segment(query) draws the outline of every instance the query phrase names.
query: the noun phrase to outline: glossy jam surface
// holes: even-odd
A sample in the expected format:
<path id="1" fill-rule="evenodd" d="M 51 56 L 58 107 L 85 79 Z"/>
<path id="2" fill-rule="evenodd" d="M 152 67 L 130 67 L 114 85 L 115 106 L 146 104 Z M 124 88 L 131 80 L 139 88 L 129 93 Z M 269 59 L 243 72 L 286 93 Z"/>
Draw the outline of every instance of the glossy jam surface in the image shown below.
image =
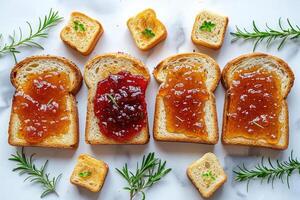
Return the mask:
<path id="1" fill-rule="evenodd" d="M 229 110 L 227 115 L 228 123 L 228 128 L 227 137 L 243 137 L 251 139 L 264 139 L 270 143 L 277 143 L 280 138 L 278 120 L 281 107 L 278 104 L 281 100 L 279 79 L 275 72 L 270 73 L 259 67 L 256 66 L 249 69 L 241 71 L 237 71 L 233 76 L 233 81 L 228 93 L 229 97 Z"/>
<path id="2" fill-rule="evenodd" d="M 112 74 L 98 83 L 96 93 L 94 100 L 94 111 L 96 116 L 99 120 L 99 127 L 101 132 L 106 136 L 119 142 L 125 142 L 138 134 L 147 123 L 147 115 L 145 98 L 145 94 L 148 82 L 141 76 L 133 75 L 126 71 L 122 71 L 117 74 Z"/>
<path id="3" fill-rule="evenodd" d="M 21 123 L 19 134 L 22 137 L 29 143 L 37 143 L 41 142 L 46 138 L 52 135 L 57 135 L 68 132 L 70 122 L 67 110 L 67 99 L 69 80 L 68 75 L 64 73 L 59 73 L 52 71 L 48 71 L 41 74 L 34 74 L 28 76 L 26 83 L 24 83 L 22 88 L 19 88 L 15 95 L 13 107 L 14 111 L 17 113 Z"/>
<path id="4" fill-rule="evenodd" d="M 206 137 L 207 135 L 204 116 L 205 116 L 204 110 L 205 104 L 209 97 L 206 87 L 205 83 L 206 79 L 205 73 L 193 70 L 193 67 L 189 66 L 179 66 L 169 71 L 167 76 L 166 81 L 162 88 L 160 90 L 159 94 L 163 99 L 164 104 L 166 113 L 166 125 L 169 132 L 179 133 L 183 133 L 189 136 Z"/>

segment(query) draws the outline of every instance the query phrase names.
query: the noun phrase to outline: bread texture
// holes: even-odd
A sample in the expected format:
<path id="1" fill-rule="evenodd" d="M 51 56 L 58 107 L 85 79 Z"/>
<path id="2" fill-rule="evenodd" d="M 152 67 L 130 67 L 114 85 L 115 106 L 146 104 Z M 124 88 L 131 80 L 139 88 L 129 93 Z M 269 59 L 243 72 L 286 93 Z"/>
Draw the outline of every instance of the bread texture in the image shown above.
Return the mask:
<path id="1" fill-rule="evenodd" d="M 129 18 L 127 22 L 127 25 L 135 42 L 137 46 L 140 50 L 148 50 L 150 49 L 162 41 L 166 39 L 167 35 L 167 31 L 165 27 L 162 23 L 162 22 L 157 19 L 155 11 L 152 9 L 146 9 L 134 17 Z"/>
<path id="2" fill-rule="evenodd" d="M 82 13 L 78 12 L 73 12 L 72 14 L 71 12 L 71 17 L 68 23 L 63 29 L 60 34 L 60 36 L 63 42 L 79 52 L 83 55 L 88 55 L 92 52 L 96 45 L 104 30 L 103 29 L 102 25 L 97 20 L 93 19 L 86 15 Z"/>
<path id="3" fill-rule="evenodd" d="M 195 20 L 191 36 L 191 38 L 194 44 L 206 47 L 217 50 L 217 49 L 222 48 L 221 47 L 223 43 L 228 23 L 228 17 L 217 14 L 210 11 L 208 11 L 204 10 L 197 15 Z M 205 30 L 201 29 L 201 26 L 206 22 L 214 24 L 214 25 L 210 31 Z"/>
<path id="4" fill-rule="evenodd" d="M 44 147 L 67 148 L 72 148 L 77 147 L 79 138 L 78 121 L 78 117 L 76 101 L 75 96 L 79 90 L 81 86 L 82 82 L 82 77 L 81 73 L 79 69 L 75 64 L 68 60 L 64 58 L 55 56 L 33 56 L 27 58 L 20 62 L 16 64 L 12 70 L 11 75 L 11 82 L 16 89 L 16 92 L 20 91 L 20 88 L 26 81 L 27 76 L 32 73 L 37 74 L 50 70 L 54 70 L 58 72 L 65 72 L 69 77 L 70 82 L 69 91 L 67 98 L 67 112 L 69 113 L 70 123 L 68 130 L 68 132 L 57 135 L 53 135 L 46 138 L 41 142 L 36 144 L 28 143 L 23 137 L 18 134 L 21 123 L 18 114 L 14 112 L 13 107 L 15 103 L 15 95 L 13 98 L 12 103 L 12 107 L 9 126 L 8 135 L 9 133 L 8 141 L 10 145 L 17 146 L 37 146 Z"/>
<path id="5" fill-rule="evenodd" d="M 98 82 L 106 78 L 111 74 L 115 74 L 122 71 L 127 71 L 134 75 L 140 75 L 144 77 L 149 83 L 150 79 L 150 75 L 145 65 L 140 61 L 127 54 L 121 53 L 113 53 L 107 54 L 99 55 L 94 58 L 88 62 L 85 66 L 84 77 L 85 82 L 88 88 L 88 98 L 87 113 L 86 126 L 85 137 L 86 143 L 91 144 L 144 144 L 149 141 L 148 120 L 146 123 L 145 127 L 142 128 L 141 132 L 129 141 L 123 142 L 119 142 L 107 137 L 101 133 L 98 124 L 99 120 L 94 113 L 94 105 L 93 101 L 96 94 L 96 90 Z"/>
<path id="6" fill-rule="evenodd" d="M 211 153 L 206 153 L 205 155 L 190 165 L 187 170 L 187 175 L 196 188 L 198 189 L 200 193 L 204 198 L 208 198 L 212 196 L 215 191 L 219 188 L 225 183 L 227 179 L 227 175 L 226 175 L 215 154 Z"/>
<path id="7" fill-rule="evenodd" d="M 188 136 L 183 133 L 173 133 L 168 131 L 166 125 L 166 112 L 164 103 L 163 98 L 158 95 L 156 97 L 154 124 L 153 132 L 155 140 L 163 141 L 186 142 L 214 144 L 218 143 L 218 131 L 217 116 L 214 92 L 219 82 L 221 74 L 218 64 L 210 57 L 204 54 L 198 53 L 185 53 L 181 54 L 178 54 L 165 59 L 157 65 L 153 72 L 154 76 L 159 83 L 161 83 L 159 90 L 162 88 L 167 76 L 169 70 L 170 70 L 177 66 L 188 65 L 197 66 L 197 70 L 204 73 L 207 79 L 205 84 L 208 90 L 209 98 L 205 103 L 204 111 L 205 113 L 205 123 L 208 135 L 208 137 L 196 137 Z"/>
<path id="8" fill-rule="evenodd" d="M 224 88 L 228 91 L 232 85 L 233 75 L 237 70 L 244 69 L 248 69 L 254 66 L 258 66 L 269 72 L 275 72 L 278 77 L 280 81 L 280 93 L 282 101 L 277 103 L 282 107 L 278 118 L 280 137 L 277 144 L 271 144 L 266 140 L 261 138 L 259 139 L 253 139 L 244 137 L 240 137 L 228 138 L 227 134 L 233 131 L 228 129 L 228 120 L 229 98 L 228 94 L 225 96 L 225 100 L 223 116 L 223 120 L 222 141 L 224 144 L 241 145 L 254 146 L 271 148 L 276 149 L 285 149 L 288 147 L 289 139 L 289 131 L 288 108 L 286 98 L 292 87 L 294 82 L 294 75 L 291 69 L 286 62 L 281 59 L 274 56 L 269 55 L 261 53 L 250 53 L 238 57 L 229 62 L 225 67 L 222 72 L 222 81 Z M 268 131 L 266 128 L 266 134 Z"/>
<path id="9" fill-rule="evenodd" d="M 103 185 L 109 169 L 108 165 L 103 161 L 102 160 L 98 160 L 86 154 L 81 154 L 78 158 L 78 159 L 77 163 L 72 173 L 70 180 L 71 183 L 85 188 L 93 192 L 99 192 Z"/>

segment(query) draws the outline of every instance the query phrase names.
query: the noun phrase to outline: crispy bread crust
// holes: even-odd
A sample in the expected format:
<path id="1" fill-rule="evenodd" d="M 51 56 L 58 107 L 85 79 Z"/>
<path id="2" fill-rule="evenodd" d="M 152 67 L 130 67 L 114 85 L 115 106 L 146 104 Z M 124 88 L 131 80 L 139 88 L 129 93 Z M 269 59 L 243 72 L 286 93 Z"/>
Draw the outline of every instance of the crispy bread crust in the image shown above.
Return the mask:
<path id="1" fill-rule="evenodd" d="M 74 121 L 75 128 L 74 126 L 74 129 L 73 140 L 72 144 L 49 144 L 48 142 L 49 138 L 47 138 L 42 142 L 37 144 L 33 144 L 29 143 L 24 140 L 19 142 L 15 141 L 14 141 L 12 133 L 13 131 L 14 115 L 15 115 L 13 111 L 13 107 L 12 105 L 11 111 L 9 126 L 8 133 L 8 143 L 13 146 L 34 146 L 38 147 L 61 148 L 75 148 L 78 146 L 79 138 L 79 123 L 77 107 L 75 96 L 79 90 L 82 84 L 82 76 L 80 71 L 78 67 L 72 62 L 65 58 L 61 57 L 54 56 L 48 55 L 41 56 L 34 56 L 28 57 L 15 65 L 12 70 L 11 73 L 10 77 L 12 85 L 16 88 L 17 88 L 17 84 L 15 79 L 19 69 L 21 68 L 28 63 L 29 63 L 35 60 L 45 59 L 46 60 L 51 59 L 60 62 L 62 62 L 70 68 L 74 73 L 76 78 L 75 79 L 77 80 L 74 86 L 71 90 L 70 93 L 70 97 L 73 98 L 71 109 L 71 115 L 74 118 L 70 120 Z M 15 97 L 14 99 L 13 97 L 12 104 L 13 105 L 15 101 Z"/>
<path id="2" fill-rule="evenodd" d="M 139 134 L 143 134 L 144 135 L 143 139 L 137 141 L 134 137 L 132 140 L 124 142 L 118 142 L 112 139 L 108 138 L 106 138 L 106 136 L 104 141 L 100 140 L 89 140 L 89 135 L 91 131 L 89 125 L 90 118 L 92 117 L 92 109 L 93 103 L 92 99 L 95 97 L 89 92 L 88 96 L 87 115 L 86 119 L 85 136 L 85 140 L 87 144 L 91 144 L 94 145 L 98 144 L 107 145 L 112 144 L 116 145 L 121 144 L 135 145 L 139 145 L 148 143 L 150 139 L 149 130 L 148 119 L 148 115 L 147 118 L 146 125 L 141 131 Z M 150 75 L 148 70 L 146 66 L 139 60 L 127 54 L 119 52 L 120 53 L 110 53 L 99 55 L 87 62 L 84 69 L 85 70 L 84 77 L 85 82 L 89 90 L 93 87 L 89 84 L 87 75 L 86 71 L 93 67 L 94 63 L 102 59 L 107 58 L 120 59 L 118 58 L 126 59 L 133 63 L 134 63 L 134 67 L 138 69 L 142 76 L 147 80 L 149 85 L 150 79 Z"/>
<path id="3" fill-rule="evenodd" d="M 209 59 L 215 64 L 215 68 L 217 73 L 215 77 L 215 82 L 214 82 L 210 91 L 211 93 L 209 101 L 213 102 L 212 103 L 212 111 L 214 116 L 213 120 L 216 125 L 214 128 L 215 132 L 212 139 L 206 139 L 194 137 L 189 137 L 183 134 L 178 135 L 174 133 L 174 137 L 162 137 L 160 133 L 159 132 L 159 119 L 160 101 L 163 101 L 157 96 L 156 95 L 155 110 L 153 128 L 153 134 L 155 139 L 159 141 L 178 142 L 189 142 L 196 143 L 213 144 L 217 144 L 219 138 L 218 129 L 217 117 L 216 104 L 215 97 L 213 93 L 217 87 L 220 79 L 221 75 L 220 69 L 218 65 L 213 59 L 208 56 L 204 54 L 198 53 L 183 53 L 181 54 L 177 54 L 173 56 L 167 58 L 160 62 L 155 68 L 153 72 L 153 74 L 158 83 L 163 83 L 164 81 L 159 78 L 159 74 L 165 69 L 169 62 L 170 62 L 177 59 L 192 56 L 197 56 Z"/>
<path id="4" fill-rule="evenodd" d="M 74 15 L 78 15 L 84 17 L 84 18 L 88 18 L 92 20 L 99 25 L 99 28 L 94 37 L 92 40 L 92 42 L 88 48 L 87 51 L 81 51 L 74 45 L 64 39 L 63 35 L 63 31 L 64 29 L 61 31 L 60 36 L 61 40 L 66 44 L 83 55 L 86 56 L 90 54 L 92 52 L 96 45 L 98 41 L 102 35 L 104 31 L 103 27 L 100 22 L 95 19 L 92 18 L 88 16 L 83 13 L 79 12 L 72 12 L 71 14 L 71 18 Z"/>
<path id="5" fill-rule="evenodd" d="M 222 72 L 222 77 L 221 81 L 225 89 L 228 90 L 230 86 L 229 83 L 229 78 L 228 74 L 235 69 L 231 69 L 240 62 L 248 58 L 263 57 L 275 60 L 280 68 L 286 72 L 290 78 L 290 80 L 287 91 L 283 97 L 283 103 L 282 107 L 287 111 L 284 114 L 285 121 L 286 123 L 284 127 L 285 131 L 283 132 L 281 137 L 285 137 L 283 144 L 277 144 L 275 145 L 269 144 L 262 140 L 255 141 L 250 139 L 243 138 L 238 141 L 232 141 L 231 139 L 227 139 L 225 135 L 227 126 L 227 113 L 228 101 L 228 97 L 226 94 L 225 97 L 223 114 L 222 137 L 222 143 L 225 144 L 233 145 L 252 146 L 268 148 L 280 150 L 288 149 L 289 139 L 289 125 L 288 106 L 286 100 L 286 98 L 292 87 L 294 82 L 294 75 L 291 69 L 286 62 L 279 58 L 274 56 L 262 53 L 250 53 L 248 54 L 242 55 L 238 57 L 227 63 Z"/>

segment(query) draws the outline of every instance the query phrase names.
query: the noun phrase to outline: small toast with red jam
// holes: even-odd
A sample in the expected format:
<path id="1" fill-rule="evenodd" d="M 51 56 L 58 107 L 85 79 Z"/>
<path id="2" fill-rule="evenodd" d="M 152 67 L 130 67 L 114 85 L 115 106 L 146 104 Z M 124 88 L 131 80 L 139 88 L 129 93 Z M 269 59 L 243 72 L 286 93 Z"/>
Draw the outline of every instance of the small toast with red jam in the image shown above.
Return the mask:
<path id="1" fill-rule="evenodd" d="M 12 102 L 12 108 L 9 126 L 9 144 L 16 146 L 36 146 L 45 147 L 68 148 L 77 147 L 79 138 L 77 106 L 75 96 L 82 84 L 82 76 L 78 67 L 73 63 L 65 58 L 53 56 L 35 56 L 27 58 L 20 62 L 12 69 L 11 76 L 11 81 L 16 90 Z"/>
<path id="2" fill-rule="evenodd" d="M 87 144 L 144 144 L 149 141 L 147 107 L 145 97 L 146 90 L 150 79 L 149 72 L 143 63 L 132 57 L 126 54 L 120 53 L 114 53 L 96 56 L 85 65 L 84 78 L 86 84 L 88 88 L 88 100 L 86 126 L 86 131 L 85 136 Z"/>
<path id="3" fill-rule="evenodd" d="M 217 117 L 214 93 L 220 79 L 220 70 L 218 64 L 210 57 L 204 54 L 198 53 L 186 53 L 175 55 L 164 60 L 158 64 L 153 73 L 157 81 L 161 84 L 156 98 L 154 122 L 154 126 L 153 130 L 155 139 L 161 141 L 186 142 L 213 144 L 218 143 L 218 130 Z"/>
<path id="4" fill-rule="evenodd" d="M 259 53 L 251 53 L 239 57 L 229 62 L 222 71 L 222 82 L 226 90 L 225 103 L 224 107 L 223 120 L 222 142 L 225 144 L 239 145 L 256 146 L 277 149 L 286 149 L 288 146 L 289 139 L 288 126 L 289 122 L 288 117 L 288 108 L 286 98 L 294 82 L 294 75 L 287 63 L 280 59 L 270 55 Z"/>

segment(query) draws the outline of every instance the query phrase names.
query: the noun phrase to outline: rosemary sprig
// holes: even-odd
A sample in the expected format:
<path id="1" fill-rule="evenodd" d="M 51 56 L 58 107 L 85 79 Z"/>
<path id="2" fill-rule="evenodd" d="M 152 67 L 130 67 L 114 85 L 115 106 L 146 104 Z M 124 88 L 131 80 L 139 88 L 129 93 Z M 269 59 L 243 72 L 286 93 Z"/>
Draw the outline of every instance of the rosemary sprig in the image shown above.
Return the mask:
<path id="1" fill-rule="evenodd" d="M 248 169 L 243 163 L 242 167 L 238 166 L 239 171 L 233 171 L 236 175 L 235 180 L 239 182 L 246 181 L 248 182 L 247 186 L 247 190 L 248 188 L 249 182 L 253 179 L 260 178 L 262 183 L 265 179 L 268 183 L 272 183 L 272 188 L 275 179 L 281 179 L 282 183 L 284 183 L 284 178 L 286 178 L 286 182 L 288 186 L 288 188 L 290 187 L 289 180 L 289 179 L 292 174 L 294 170 L 298 170 L 300 174 L 300 163 L 297 159 L 293 157 L 293 152 L 291 152 L 291 154 L 288 159 L 287 161 L 276 161 L 276 164 L 272 163 L 270 158 L 268 158 L 268 166 L 264 163 L 264 158 L 262 158 L 261 163 L 257 164 L 254 168 L 255 169 Z"/>
<path id="2" fill-rule="evenodd" d="M 119 108 L 119 106 L 116 101 L 115 97 L 111 94 L 107 94 L 107 97 L 110 99 L 108 100 L 114 104 L 112 105 L 114 105 Z"/>
<path id="3" fill-rule="evenodd" d="M 39 169 L 37 168 L 33 162 L 33 158 L 35 154 L 32 154 L 28 159 L 26 156 L 24 152 L 23 147 L 21 152 L 20 154 L 17 150 L 16 155 L 11 154 L 13 155 L 8 159 L 17 163 L 17 167 L 12 170 L 15 171 L 19 171 L 19 175 L 28 174 L 28 177 L 23 181 L 29 180 L 29 181 L 34 183 L 38 183 L 42 186 L 44 190 L 41 195 L 41 199 L 42 198 L 51 193 L 54 193 L 58 195 L 55 189 L 58 181 L 59 181 L 62 175 L 61 173 L 58 177 L 56 177 L 50 178 L 48 173 L 44 173 L 48 163 L 48 159 L 43 166 Z"/>
<path id="4" fill-rule="evenodd" d="M 134 198 L 137 194 L 141 193 L 142 197 L 143 200 L 145 199 L 145 196 L 144 189 L 151 187 L 152 185 L 156 183 L 163 177 L 171 171 L 171 169 L 170 168 L 166 169 L 166 161 L 162 162 L 161 159 L 155 157 L 155 152 L 151 153 L 150 152 L 147 156 L 143 155 L 142 163 L 139 167 L 139 163 L 137 163 L 136 171 L 134 172 L 129 171 L 126 163 L 123 168 L 120 170 L 121 169 L 116 169 L 120 174 L 127 182 L 128 186 L 124 187 L 124 189 L 129 191 L 130 195 L 130 200 L 134 199 Z"/>
<path id="5" fill-rule="evenodd" d="M 23 32 L 21 28 L 19 26 L 19 33 L 17 37 L 16 32 L 15 30 L 12 35 L 9 36 L 10 40 L 10 43 L 6 43 L 1 49 L 0 47 L 0 56 L 4 55 L 5 54 L 10 53 L 13 55 L 15 62 L 17 62 L 16 55 L 16 54 L 20 53 L 20 51 L 16 49 L 22 46 L 33 47 L 43 49 L 42 45 L 36 42 L 35 39 L 40 38 L 47 38 L 48 34 L 46 30 L 55 25 L 63 18 L 58 15 L 58 11 L 54 11 L 50 8 L 50 12 L 42 18 L 39 18 L 39 24 L 38 29 L 34 31 L 31 24 L 32 23 L 26 22 L 29 28 L 29 34 L 25 37 L 23 36 Z"/>
<path id="6" fill-rule="evenodd" d="M 259 29 L 256 24 L 254 20 L 252 24 L 253 28 L 252 32 L 245 29 L 243 29 L 243 30 L 236 26 L 236 31 L 234 32 L 229 33 L 234 37 L 232 41 L 233 42 L 239 39 L 251 40 L 255 41 L 253 49 L 254 52 L 257 46 L 257 45 L 265 40 L 266 40 L 267 46 L 268 47 L 269 47 L 271 43 L 278 39 L 278 40 L 282 40 L 278 46 L 278 50 L 280 50 L 288 39 L 292 40 L 300 37 L 300 27 L 297 25 L 292 25 L 292 24 L 288 18 L 287 20 L 288 26 L 289 27 L 285 28 L 282 26 L 281 18 L 280 17 L 278 23 L 279 25 L 279 29 L 270 28 L 267 23 L 266 25 L 266 29 L 264 31 Z"/>

